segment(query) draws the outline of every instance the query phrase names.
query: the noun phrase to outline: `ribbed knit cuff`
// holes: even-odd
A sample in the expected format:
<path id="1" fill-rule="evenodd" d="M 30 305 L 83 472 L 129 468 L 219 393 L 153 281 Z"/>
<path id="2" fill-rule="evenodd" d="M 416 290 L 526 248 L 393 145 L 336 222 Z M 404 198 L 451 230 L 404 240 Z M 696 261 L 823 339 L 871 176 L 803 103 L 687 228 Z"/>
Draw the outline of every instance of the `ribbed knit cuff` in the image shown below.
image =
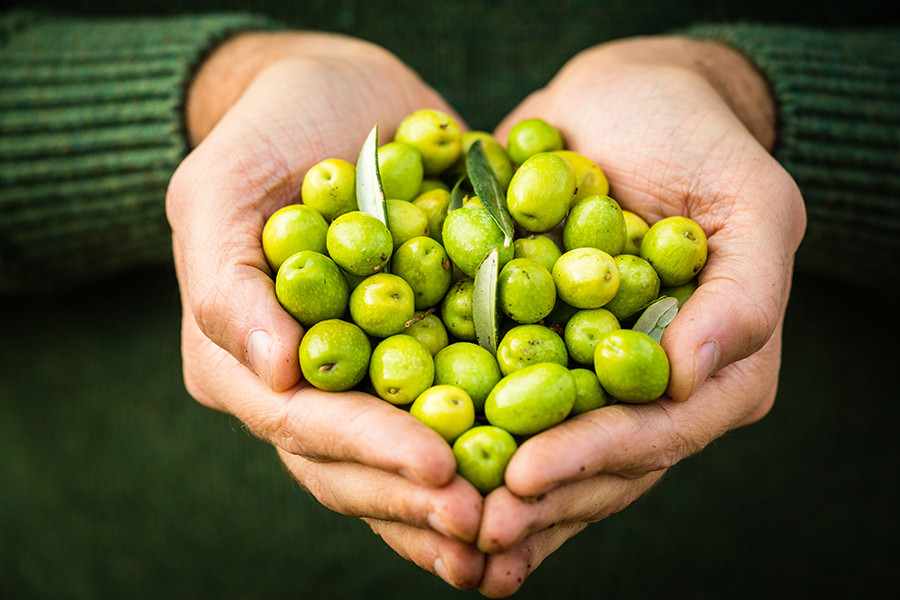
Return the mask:
<path id="1" fill-rule="evenodd" d="M 899 30 L 829 31 L 750 25 L 697 26 L 687 32 L 691 36 L 721 40 L 744 52 L 769 81 L 778 110 L 778 140 L 774 155 L 796 180 L 805 198 L 809 228 L 796 258 L 798 269 L 878 287 L 900 275 L 900 34 Z"/>
<path id="2" fill-rule="evenodd" d="M 185 95 L 192 75 L 207 54 L 224 39 L 242 30 L 272 28 L 260 18 L 242 14 L 133 20 L 88 20 L 44 19 L 21 13 L 0 18 L 0 277 L 0 295 L 54 289 L 110 274 L 135 265 L 171 260 L 171 233 L 165 217 L 165 194 L 170 177 L 189 149 L 183 123 Z"/>

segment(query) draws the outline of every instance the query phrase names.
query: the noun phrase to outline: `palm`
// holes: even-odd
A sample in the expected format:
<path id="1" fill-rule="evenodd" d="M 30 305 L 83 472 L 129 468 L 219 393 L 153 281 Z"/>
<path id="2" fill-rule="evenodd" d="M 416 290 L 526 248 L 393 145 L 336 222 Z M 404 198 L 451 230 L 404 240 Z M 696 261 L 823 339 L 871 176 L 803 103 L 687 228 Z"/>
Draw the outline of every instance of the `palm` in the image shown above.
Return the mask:
<path id="1" fill-rule="evenodd" d="M 730 429 L 754 422 L 766 414 L 774 401 L 781 351 L 781 327 L 790 284 L 792 261 L 805 224 L 802 203 L 793 181 L 746 128 L 716 91 L 701 77 L 683 68 L 649 68 L 646 64 L 612 63 L 594 64 L 590 58 L 572 61 L 547 87 L 528 98 L 496 130 L 502 140 L 511 125 L 525 118 L 539 116 L 560 129 L 568 147 L 593 159 L 607 173 L 612 198 L 652 223 L 666 216 L 685 215 L 697 221 L 709 236 L 709 260 L 699 279 L 700 286 L 661 339 L 673 368 L 667 398 L 642 406 L 615 405 L 582 415 L 525 442 L 510 463 L 505 486 L 486 499 L 478 547 L 492 554 L 486 566 L 485 581 L 493 581 L 496 590 L 515 589 L 516 583 L 502 575 L 509 572 L 521 574 L 589 523 L 626 507 L 659 479 L 665 469 L 697 451 Z M 538 497 L 539 501 L 523 501 L 521 497 Z"/>
<path id="2" fill-rule="evenodd" d="M 471 586 L 479 581 L 484 558 L 472 545 L 480 519 L 481 497 L 473 487 L 455 475 L 455 460 L 445 441 L 415 418 L 378 399 L 358 392 L 328 395 L 301 381 L 297 349 L 303 330 L 276 302 L 270 270 L 261 249 L 261 235 L 266 219 L 280 207 L 298 201 L 303 175 L 316 163 L 329 157 L 353 160 L 374 122 L 387 139 L 404 116 L 416 109 L 428 106 L 450 110 L 414 73 L 384 53 L 366 46 L 358 56 L 323 50 L 313 57 L 281 60 L 261 72 L 179 168 L 170 185 L 167 210 L 172 227 L 176 267 L 184 305 L 182 336 L 185 384 L 199 402 L 235 415 L 254 433 L 276 446 L 287 468 L 328 508 L 364 519 L 403 555 L 450 580 Z"/>

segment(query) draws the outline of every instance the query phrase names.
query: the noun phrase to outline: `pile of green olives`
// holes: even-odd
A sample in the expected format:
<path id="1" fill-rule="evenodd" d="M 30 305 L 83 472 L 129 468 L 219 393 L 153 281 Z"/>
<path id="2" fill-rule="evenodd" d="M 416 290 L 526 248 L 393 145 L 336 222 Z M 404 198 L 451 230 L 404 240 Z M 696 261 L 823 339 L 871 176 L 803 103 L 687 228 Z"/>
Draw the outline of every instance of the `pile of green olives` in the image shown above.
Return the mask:
<path id="1" fill-rule="evenodd" d="M 560 131 L 539 118 L 526 119 L 513 126 L 504 144 L 486 131 L 463 131 L 449 114 L 424 108 L 406 116 L 389 142 L 377 147 L 376 171 L 383 197 L 383 217 L 359 209 L 357 166 L 343 159 L 329 158 L 311 167 L 302 181 L 300 201 L 272 213 L 262 232 L 262 248 L 274 275 L 277 300 L 305 329 L 298 354 L 304 379 L 324 391 L 363 390 L 408 411 L 452 444 L 461 474 L 484 494 L 503 484 L 504 468 L 522 441 L 573 416 L 614 403 L 646 403 L 665 394 L 671 368 L 658 337 L 633 325 L 660 298 L 675 298 L 679 307 L 693 291 L 707 258 L 707 238 L 698 224 L 685 216 L 670 216 L 650 224 L 639 215 L 623 209 L 609 194 L 609 183 L 603 170 L 588 157 L 565 148 Z M 478 198 L 467 172 L 468 156 L 476 144 L 498 196 Z M 496 319 L 495 343 L 485 343 L 476 326 L 475 314 L 487 302 Z M 479 295 L 474 281 L 489 252 L 496 256 L 496 271 L 488 296 Z M 511 217 L 513 236 L 497 218 L 498 210 Z"/>

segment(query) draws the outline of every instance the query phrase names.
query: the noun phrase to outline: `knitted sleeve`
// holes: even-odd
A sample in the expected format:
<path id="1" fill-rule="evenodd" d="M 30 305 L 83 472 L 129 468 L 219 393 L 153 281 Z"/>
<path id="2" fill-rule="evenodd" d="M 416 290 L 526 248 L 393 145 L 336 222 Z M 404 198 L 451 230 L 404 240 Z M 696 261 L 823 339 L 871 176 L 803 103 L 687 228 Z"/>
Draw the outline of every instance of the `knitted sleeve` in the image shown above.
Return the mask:
<path id="1" fill-rule="evenodd" d="M 755 25 L 713 25 L 691 28 L 689 35 L 721 40 L 744 52 L 768 79 L 778 110 L 778 140 L 774 154 L 799 185 L 806 204 L 808 223 L 806 235 L 797 256 L 796 268 L 836 279 L 858 282 L 868 287 L 881 287 L 900 276 L 900 29 L 828 32 L 794 27 L 767 27 Z"/>
<path id="2" fill-rule="evenodd" d="M 166 261 L 171 255 L 171 234 L 165 215 L 165 196 L 169 178 L 188 151 L 183 115 L 185 92 L 196 67 L 215 45 L 238 31 L 270 26 L 259 18 L 237 14 L 132 20 L 43 18 L 29 12 L 0 16 L 0 295 L 54 289 L 107 275 L 135 265 Z"/>

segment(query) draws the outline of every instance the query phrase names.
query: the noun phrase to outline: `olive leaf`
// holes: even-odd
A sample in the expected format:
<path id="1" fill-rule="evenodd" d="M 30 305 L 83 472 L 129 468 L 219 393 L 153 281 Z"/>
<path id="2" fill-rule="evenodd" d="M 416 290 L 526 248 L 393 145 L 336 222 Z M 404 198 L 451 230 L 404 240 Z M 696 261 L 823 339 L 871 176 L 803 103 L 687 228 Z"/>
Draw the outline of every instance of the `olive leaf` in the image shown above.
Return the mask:
<path id="1" fill-rule="evenodd" d="M 473 292 L 473 317 L 476 339 L 479 345 L 496 355 L 498 331 L 498 317 L 496 296 L 499 265 L 499 251 L 495 248 L 488 253 L 479 266 L 475 274 Z"/>
<path id="2" fill-rule="evenodd" d="M 632 329 L 643 332 L 658 342 L 659 342 L 666 328 L 674 319 L 678 312 L 678 302 L 676 298 L 668 297 L 662 297 L 649 305 L 643 312 L 634 325 Z"/>
<path id="3" fill-rule="evenodd" d="M 448 208 L 448 214 L 453 211 L 462 208 L 464 199 L 466 195 L 463 184 L 466 180 L 466 176 L 462 175 L 457 181 L 451 190 L 450 201 Z"/>
<path id="4" fill-rule="evenodd" d="M 377 218 L 387 226 L 388 222 L 386 200 L 381 179 L 378 160 L 378 124 L 374 125 L 362 147 L 357 161 L 356 184 L 357 200 L 360 211 Z"/>
<path id="5" fill-rule="evenodd" d="M 477 140 L 470 148 L 466 157 L 466 168 L 475 193 L 480 200 L 482 205 L 504 234 L 504 247 L 509 247 L 513 242 L 513 237 L 515 232 L 512 218 L 507 208 L 505 195 L 489 163 L 482 147 L 481 140 Z"/>

